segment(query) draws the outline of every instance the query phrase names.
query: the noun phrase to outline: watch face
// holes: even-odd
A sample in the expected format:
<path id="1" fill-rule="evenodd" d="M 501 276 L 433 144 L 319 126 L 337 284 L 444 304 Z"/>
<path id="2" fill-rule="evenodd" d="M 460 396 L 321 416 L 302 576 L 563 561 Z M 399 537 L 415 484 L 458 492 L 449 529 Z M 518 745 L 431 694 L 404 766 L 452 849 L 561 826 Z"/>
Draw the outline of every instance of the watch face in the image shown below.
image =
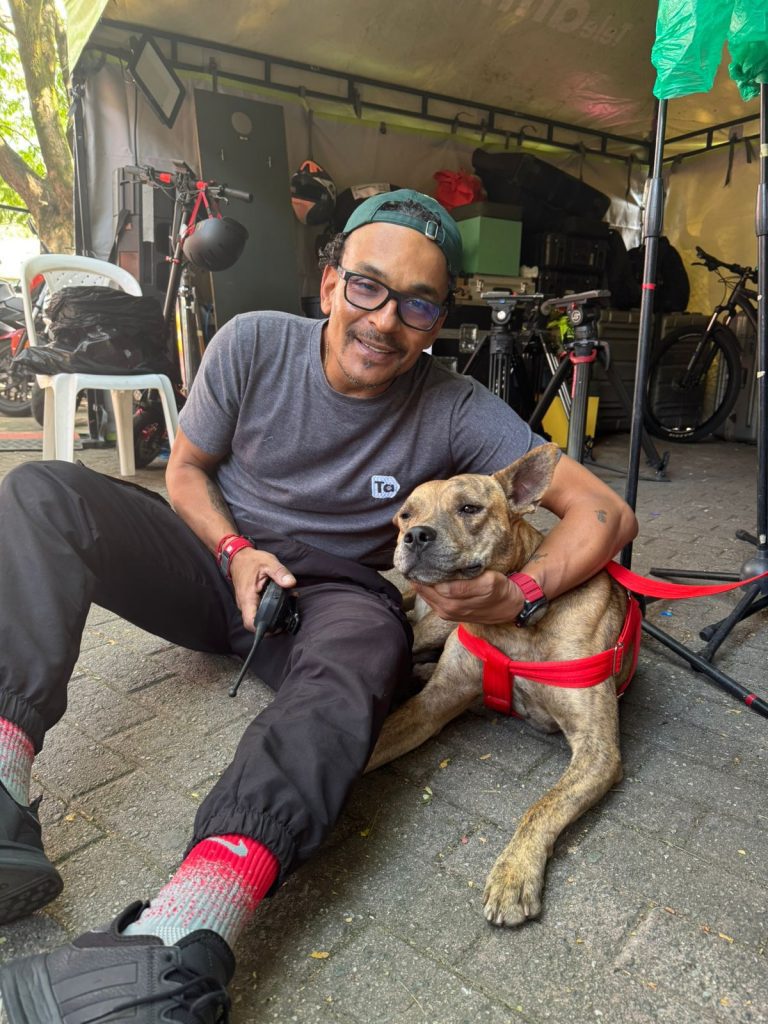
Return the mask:
<path id="1" fill-rule="evenodd" d="M 516 624 L 521 627 L 535 624 L 543 617 L 547 610 L 549 602 L 545 596 L 535 601 L 531 602 L 526 601 L 516 620 Z"/>

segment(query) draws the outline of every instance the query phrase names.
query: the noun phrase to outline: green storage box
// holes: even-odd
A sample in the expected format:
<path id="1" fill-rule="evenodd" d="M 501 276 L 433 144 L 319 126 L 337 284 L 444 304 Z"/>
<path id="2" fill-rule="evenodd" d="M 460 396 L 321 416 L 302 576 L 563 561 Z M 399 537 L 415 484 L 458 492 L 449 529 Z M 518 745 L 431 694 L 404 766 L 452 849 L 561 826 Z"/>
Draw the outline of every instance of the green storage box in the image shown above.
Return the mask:
<path id="1" fill-rule="evenodd" d="M 485 213 L 493 204 L 478 204 L 483 210 L 483 214 L 479 216 L 457 219 L 464 249 L 463 270 L 467 275 L 480 274 L 490 274 L 516 277 L 519 273 L 522 226 L 520 221 L 501 216 L 490 216 Z"/>

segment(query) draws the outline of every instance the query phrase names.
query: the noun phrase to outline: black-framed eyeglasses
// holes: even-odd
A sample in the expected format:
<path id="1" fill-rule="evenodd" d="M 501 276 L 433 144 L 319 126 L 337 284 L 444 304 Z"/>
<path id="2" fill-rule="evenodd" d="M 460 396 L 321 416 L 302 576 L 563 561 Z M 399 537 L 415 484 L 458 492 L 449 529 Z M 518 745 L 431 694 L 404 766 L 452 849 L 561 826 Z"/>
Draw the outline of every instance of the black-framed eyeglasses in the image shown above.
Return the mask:
<path id="1" fill-rule="evenodd" d="M 347 301 L 357 308 L 373 312 L 381 308 L 393 298 L 396 302 L 398 317 L 405 326 L 423 332 L 430 331 L 446 308 L 446 304 L 439 304 L 415 295 L 402 293 L 388 287 L 380 281 L 340 267 L 336 268 L 339 275 L 345 282 L 344 294 Z"/>

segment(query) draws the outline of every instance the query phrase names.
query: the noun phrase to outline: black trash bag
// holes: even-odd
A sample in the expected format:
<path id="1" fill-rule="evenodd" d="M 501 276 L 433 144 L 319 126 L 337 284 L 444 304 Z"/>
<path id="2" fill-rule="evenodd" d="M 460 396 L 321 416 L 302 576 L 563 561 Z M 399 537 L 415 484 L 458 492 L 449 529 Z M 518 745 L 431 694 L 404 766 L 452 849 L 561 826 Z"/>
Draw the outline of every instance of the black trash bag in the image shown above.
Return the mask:
<path id="1" fill-rule="evenodd" d="M 173 372 L 168 352 L 166 329 L 161 307 L 155 298 L 134 296 L 112 288 L 100 286 L 77 286 L 65 288 L 51 296 L 44 316 L 48 341 L 44 344 L 24 349 L 14 361 L 35 373 L 46 374 L 73 372 L 136 374 L 148 372 Z"/>
<path id="2" fill-rule="evenodd" d="M 634 268 L 622 236 L 619 231 L 610 228 L 608 238 L 608 256 L 601 286 L 611 291 L 610 307 L 620 310 L 628 310 L 639 307 L 641 302 L 641 290 L 640 283 L 636 278 Z"/>
<path id="3" fill-rule="evenodd" d="M 473 168 L 485 187 L 489 201 L 522 206 L 523 240 L 525 249 L 526 236 L 552 231 L 561 231 L 566 215 L 601 221 L 610 207 L 610 197 L 572 175 L 541 159 L 525 152 L 489 152 L 479 148 L 473 151 L 472 158 Z"/>
<path id="4" fill-rule="evenodd" d="M 656 271 L 656 287 L 654 291 L 654 313 L 665 313 L 686 311 L 690 295 L 690 283 L 685 266 L 679 253 L 666 236 L 660 236 L 658 240 Z M 628 251 L 628 257 L 638 284 L 642 286 L 645 255 L 645 246 L 641 245 Z"/>

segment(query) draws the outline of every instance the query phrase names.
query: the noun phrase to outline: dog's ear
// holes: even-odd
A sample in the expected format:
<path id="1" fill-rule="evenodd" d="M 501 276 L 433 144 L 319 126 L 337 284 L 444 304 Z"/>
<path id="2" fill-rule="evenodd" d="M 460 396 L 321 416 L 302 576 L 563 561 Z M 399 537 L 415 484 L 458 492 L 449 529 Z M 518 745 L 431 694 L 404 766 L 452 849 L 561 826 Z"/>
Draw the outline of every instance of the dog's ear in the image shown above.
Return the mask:
<path id="1" fill-rule="evenodd" d="M 506 495 L 510 510 L 515 515 L 522 516 L 535 510 L 541 498 L 549 486 L 560 454 L 559 448 L 554 444 L 545 444 L 532 450 L 509 466 L 493 475 Z"/>

